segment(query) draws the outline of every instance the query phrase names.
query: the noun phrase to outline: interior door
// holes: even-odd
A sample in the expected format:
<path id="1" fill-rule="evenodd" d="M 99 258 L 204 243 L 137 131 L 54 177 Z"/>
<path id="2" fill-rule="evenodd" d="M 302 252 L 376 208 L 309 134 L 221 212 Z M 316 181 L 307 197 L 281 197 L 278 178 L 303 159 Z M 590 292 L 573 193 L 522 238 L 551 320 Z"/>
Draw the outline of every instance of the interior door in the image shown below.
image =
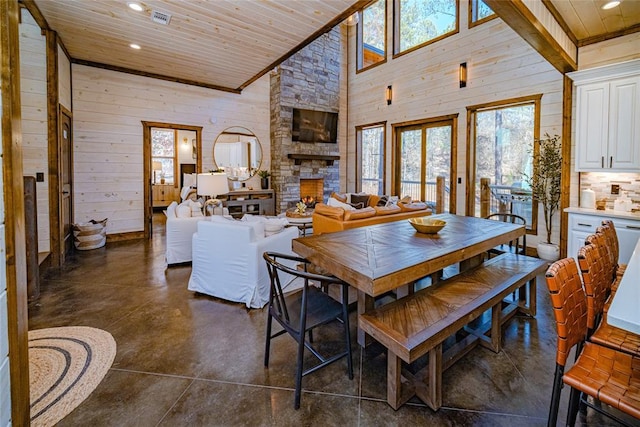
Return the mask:
<path id="1" fill-rule="evenodd" d="M 73 176 L 72 169 L 72 123 L 70 115 L 62 111 L 61 117 L 60 172 L 60 187 L 61 191 L 60 196 L 61 222 L 60 220 L 61 246 L 61 263 L 64 263 L 66 257 L 73 248 L 72 223 L 72 180 Z"/>

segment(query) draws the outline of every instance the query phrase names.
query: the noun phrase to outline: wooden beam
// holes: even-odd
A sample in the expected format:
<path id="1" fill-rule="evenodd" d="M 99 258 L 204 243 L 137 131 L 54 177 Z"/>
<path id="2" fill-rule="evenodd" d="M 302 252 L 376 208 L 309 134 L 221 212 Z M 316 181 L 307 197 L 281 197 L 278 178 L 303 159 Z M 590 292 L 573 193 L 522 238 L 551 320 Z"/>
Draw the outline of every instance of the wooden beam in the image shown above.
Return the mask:
<path id="1" fill-rule="evenodd" d="M 5 272 L 7 301 L 7 324 L 0 326 L 8 331 L 9 359 L 9 370 L 11 394 L 11 424 L 18 426 L 29 426 L 30 418 L 29 370 L 28 357 L 28 320 L 26 260 L 25 227 L 23 185 L 20 72 L 19 49 L 19 30 L 18 26 L 20 9 L 16 0 L 5 0 L 0 2 L 0 47 L 2 126 L 2 168 L 4 205 L 7 209 L 4 224 L 5 249 L 3 262 L 7 265 Z"/>
<path id="2" fill-rule="evenodd" d="M 508 1 L 498 0 L 485 0 L 485 3 L 513 29 L 517 33 L 561 73 L 564 73 L 577 70 L 577 66 L 576 61 L 571 58 L 543 25 L 527 7 L 522 0 L 512 0 Z"/>
<path id="3" fill-rule="evenodd" d="M 578 47 L 581 47 L 615 38 L 635 33 L 640 31 L 640 24 L 637 24 L 630 27 L 614 32 L 604 34 L 583 39 L 578 42 Z"/>
<path id="4" fill-rule="evenodd" d="M 560 255 L 562 259 L 567 256 L 568 216 L 564 209 L 570 206 L 571 154 L 571 134 L 573 81 L 568 77 L 564 75 L 563 84 L 563 106 L 562 129 L 562 153 L 561 194 L 559 210 L 560 214 Z M 572 257 L 576 254 L 570 254 Z"/>

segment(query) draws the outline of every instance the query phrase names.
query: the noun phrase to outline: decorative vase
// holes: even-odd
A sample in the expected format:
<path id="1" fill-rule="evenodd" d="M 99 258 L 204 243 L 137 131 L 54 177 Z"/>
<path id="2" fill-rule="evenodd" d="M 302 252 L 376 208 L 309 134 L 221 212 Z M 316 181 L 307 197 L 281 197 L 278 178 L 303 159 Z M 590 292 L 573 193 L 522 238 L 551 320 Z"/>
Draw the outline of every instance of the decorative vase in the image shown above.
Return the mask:
<path id="1" fill-rule="evenodd" d="M 559 249 L 559 245 L 555 244 L 543 243 L 538 243 L 537 248 L 538 258 L 551 262 L 553 262 L 559 259 L 559 255 L 560 251 Z"/>
<path id="2" fill-rule="evenodd" d="M 165 178 L 164 177 L 160 179 L 160 183 L 162 184 L 165 184 Z"/>
<path id="3" fill-rule="evenodd" d="M 269 179 L 267 178 L 261 178 L 261 188 L 264 190 L 269 188 Z"/>

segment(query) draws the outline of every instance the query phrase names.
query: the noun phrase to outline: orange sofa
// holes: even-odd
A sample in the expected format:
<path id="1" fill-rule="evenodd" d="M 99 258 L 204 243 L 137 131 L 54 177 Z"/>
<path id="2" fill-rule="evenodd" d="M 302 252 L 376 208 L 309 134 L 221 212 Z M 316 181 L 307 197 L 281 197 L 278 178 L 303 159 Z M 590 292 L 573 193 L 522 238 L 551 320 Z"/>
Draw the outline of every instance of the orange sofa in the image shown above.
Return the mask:
<path id="1" fill-rule="evenodd" d="M 341 207 L 332 206 L 322 203 L 316 203 L 312 217 L 313 231 L 314 235 L 345 230 L 370 225 L 429 215 L 431 211 L 424 202 L 413 202 L 403 203 L 401 200 L 397 205 L 387 206 L 377 206 L 380 196 L 375 195 L 371 195 L 368 202 L 368 206 L 360 209 L 352 210 L 347 210 Z"/>

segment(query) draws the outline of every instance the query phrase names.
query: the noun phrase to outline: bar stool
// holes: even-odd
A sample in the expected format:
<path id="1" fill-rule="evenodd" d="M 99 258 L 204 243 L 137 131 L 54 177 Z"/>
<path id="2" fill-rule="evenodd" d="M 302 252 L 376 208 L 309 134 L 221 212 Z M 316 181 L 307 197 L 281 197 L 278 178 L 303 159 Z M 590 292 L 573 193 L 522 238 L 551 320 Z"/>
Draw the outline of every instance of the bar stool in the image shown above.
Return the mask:
<path id="1" fill-rule="evenodd" d="M 619 257 L 619 244 L 616 230 L 613 221 L 609 220 L 602 220 L 602 226 L 597 228 L 596 232 L 601 231 L 604 233 L 607 240 L 612 250 L 613 261 L 616 268 L 616 276 L 621 277 L 626 269 L 627 265 L 618 263 Z"/>
<path id="2" fill-rule="evenodd" d="M 595 399 L 635 418 L 640 419 L 640 358 L 602 346 L 585 341 L 587 329 L 587 303 L 576 261 L 571 257 L 557 261 L 550 266 L 546 274 L 546 280 L 552 303 L 558 337 L 556 357 L 556 365 L 548 423 L 548 427 L 556 425 L 561 390 L 563 382 L 571 387 L 570 403 L 567 418 L 567 425 L 573 426 L 576 420 L 579 402 L 582 394 L 591 396 Z M 581 401 L 586 405 L 624 425 L 632 425 L 599 405 L 590 403 L 586 398 Z M 575 346 L 578 357 L 573 366 L 564 374 L 566 362 L 570 352 Z"/>
<path id="3" fill-rule="evenodd" d="M 591 342 L 625 352 L 631 355 L 640 356 L 640 335 L 609 325 L 603 312 L 604 305 L 611 279 L 604 267 L 604 258 L 596 245 L 587 245 L 579 249 L 578 260 L 582 274 L 585 292 L 587 297 L 587 325 L 589 330 L 588 337 Z"/>

